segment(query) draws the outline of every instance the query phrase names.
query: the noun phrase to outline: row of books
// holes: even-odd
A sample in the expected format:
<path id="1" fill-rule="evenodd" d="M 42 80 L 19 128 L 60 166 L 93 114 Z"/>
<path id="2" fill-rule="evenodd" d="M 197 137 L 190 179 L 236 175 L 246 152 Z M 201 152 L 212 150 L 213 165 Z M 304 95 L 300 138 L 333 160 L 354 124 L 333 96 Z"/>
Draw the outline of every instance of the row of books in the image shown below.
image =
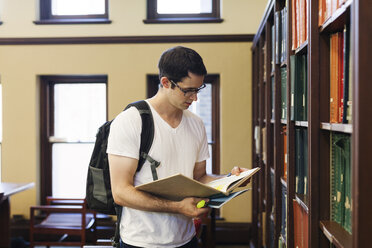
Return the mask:
<path id="1" fill-rule="evenodd" d="M 290 77 L 291 91 L 290 89 L 291 95 L 291 108 L 290 119 L 293 121 L 307 121 L 307 87 L 308 83 L 307 76 L 307 54 L 302 55 L 292 55 L 290 58 Z"/>
<path id="2" fill-rule="evenodd" d="M 351 123 L 352 115 L 351 109 L 352 101 L 352 91 L 351 78 L 350 67 L 351 69 L 350 61 L 350 30 L 349 26 L 345 26 L 343 32 L 334 33 L 330 35 L 330 123 Z"/>
<path id="3" fill-rule="evenodd" d="M 286 186 L 285 186 L 281 184 L 281 205 L 282 203 L 281 210 L 281 236 L 284 240 L 284 242 L 287 238 L 287 191 Z"/>
<path id="4" fill-rule="evenodd" d="M 272 28 L 272 44 L 274 44 L 274 38 L 275 40 L 275 46 L 273 46 L 275 53 L 272 53 L 272 65 L 274 65 L 274 57 L 275 59 L 275 64 L 280 64 L 286 61 L 287 59 L 287 7 L 285 7 L 281 10 L 275 12 L 274 16 L 274 20 L 275 24 Z"/>
<path id="5" fill-rule="evenodd" d="M 293 200 L 293 210 L 294 230 L 294 247 L 299 248 L 307 248 L 308 246 L 308 237 L 309 233 L 308 229 L 309 217 L 307 213 L 303 207 L 295 200 Z"/>
<path id="6" fill-rule="evenodd" d="M 352 176 L 351 178 L 351 139 L 350 135 L 341 133 L 331 133 L 331 166 L 330 170 L 331 178 L 331 220 L 336 222 L 343 226 L 345 230 L 351 233 L 351 229 L 352 223 L 351 224 L 352 206 L 351 183 Z"/>
<path id="7" fill-rule="evenodd" d="M 307 128 L 303 128 L 297 127 L 299 128 L 295 128 L 295 192 L 298 194 L 306 195 L 308 191 L 308 132 Z"/>
<path id="8" fill-rule="evenodd" d="M 319 26 L 320 26 L 329 18 L 335 13 L 337 9 L 347 2 L 347 0 L 319 0 L 319 14 L 318 12 L 319 17 L 318 22 Z"/>
<path id="9" fill-rule="evenodd" d="M 292 22 L 292 50 L 294 50 L 301 46 L 308 38 L 307 29 L 307 5 L 308 1 L 306 0 L 292 0 L 291 2 L 292 12 L 291 16 Z"/>

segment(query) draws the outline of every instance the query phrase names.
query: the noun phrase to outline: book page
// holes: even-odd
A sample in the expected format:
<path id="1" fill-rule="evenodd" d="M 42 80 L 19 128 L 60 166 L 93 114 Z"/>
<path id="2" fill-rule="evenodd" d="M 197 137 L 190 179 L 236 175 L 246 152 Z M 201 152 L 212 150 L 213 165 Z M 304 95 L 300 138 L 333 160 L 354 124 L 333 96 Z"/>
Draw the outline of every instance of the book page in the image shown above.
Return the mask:
<path id="1" fill-rule="evenodd" d="M 241 172 L 239 176 L 233 175 L 226 177 L 221 178 L 210 182 L 205 185 L 207 185 L 213 188 L 223 192 L 225 193 L 237 187 L 234 187 L 235 184 L 239 183 L 239 185 L 256 173 L 260 168 L 256 167 L 247 171 Z"/>

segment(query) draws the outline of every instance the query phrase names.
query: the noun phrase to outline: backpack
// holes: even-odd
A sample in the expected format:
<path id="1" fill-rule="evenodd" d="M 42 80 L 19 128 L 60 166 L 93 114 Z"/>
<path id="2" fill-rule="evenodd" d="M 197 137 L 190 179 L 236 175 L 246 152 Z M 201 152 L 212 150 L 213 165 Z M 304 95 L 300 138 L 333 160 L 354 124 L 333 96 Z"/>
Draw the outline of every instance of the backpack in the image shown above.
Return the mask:
<path id="1" fill-rule="evenodd" d="M 86 199 L 88 208 L 101 213 L 113 215 L 117 215 L 117 220 L 114 240 L 113 241 L 113 246 L 117 247 L 120 235 L 119 230 L 119 225 L 121 217 L 122 207 L 115 204 L 112 194 L 111 189 L 108 156 L 106 152 L 109 133 L 112 120 L 103 124 L 98 130 L 96 136 L 96 140 L 89 165 L 87 178 L 86 191 Z M 137 168 L 137 172 L 141 169 L 146 160 L 150 162 L 154 181 L 157 180 L 156 167 L 160 166 L 160 163 L 151 158 L 148 154 L 152 144 L 154 136 L 154 124 L 151 110 L 147 102 L 143 100 L 129 104 L 123 111 L 133 106 L 137 108 L 140 114 L 142 122 L 142 128 L 138 167 Z"/>

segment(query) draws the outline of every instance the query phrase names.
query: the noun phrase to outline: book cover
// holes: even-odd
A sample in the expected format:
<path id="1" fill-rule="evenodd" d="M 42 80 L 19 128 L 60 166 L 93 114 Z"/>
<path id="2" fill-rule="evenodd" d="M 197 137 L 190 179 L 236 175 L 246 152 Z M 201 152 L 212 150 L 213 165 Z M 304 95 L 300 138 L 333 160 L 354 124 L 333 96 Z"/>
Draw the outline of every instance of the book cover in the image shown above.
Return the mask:
<path id="1" fill-rule="evenodd" d="M 282 27 L 281 26 L 281 13 L 282 12 L 278 11 L 274 13 L 275 21 L 275 62 L 276 64 L 280 64 L 281 54 L 281 39 L 282 41 L 281 34 L 282 34 L 281 31 Z"/>
<path id="2" fill-rule="evenodd" d="M 349 111 L 348 111 L 349 91 L 349 62 L 350 56 L 349 58 L 350 52 L 350 27 L 347 25 L 345 25 L 343 33 L 344 35 L 344 42 L 343 51 L 344 55 L 343 60 L 343 79 L 344 83 L 343 88 L 343 110 L 342 123 L 348 123 L 348 121 L 347 116 Z"/>
<path id="3" fill-rule="evenodd" d="M 294 199 L 293 200 L 293 215 L 294 233 L 294 247 L 302 247 L 302 237 L 303 231 L 301 207 L 298 202 Z"/>
<path id="4" fill-rule="evenodd" d="M 330 123 L 337 123 L 338 121 L 338 67 L 338 35 L 336 34 L 332 34 L 331 37 L 330 58 Z"/>
<path id="5" fill-rule="evenodd" d="M 287 70 L 284 66 L 283 68 L 280 68 L 281 78 L 281 119 L 284 119 L 284 121 L 287 117 L 287 80 Z"/>
<path id="6" fill-rule="evenodd" d="M 147 192 L 160 197 L 172 200 L 181 200 L 187 197 L 212 198 L 221 194 L 226 196 L 230 194 L 233 190 L 250 178 L 261 169 L 257 167 L 244 172 L 241 172 L 239 176 L 233 175 L 215 180 L 206 184 L 201 183 L 191 178 L 185 176 L 181 174 L 177 174 L 172 176 L 161 179 L 144 184 L 135 187 L 136 189 Z"/>
<path id="7" fill-rule="evenodd" d="M 220 208 L 229 201 L 238 196 L 246 192 L 251 189 L 243 189 L 245 190 L 237 191 L 232 193 L 227 196 L 226 195 L 222 195 L 217 197 L 211 198 L 207 205 L 208 207 L 213 208 L 219 209 Z"/>
<path id="8" fill-rule="evenodd" d="M 344 107 L 343 109 L 344 89 L 344 70 L 343 66 L 344 58 L 344 50 L 343 45 L 344 47 L 344 40 L 343 42 L 344 37 L 343 32 L 339 32 L 337 33 L 338 37 L 338 54 L 337 58 L 338 64 L 338 110 L 338 123 L 342 123 L 343 117 Z"/>
<path id="9" fill-rule="evenodd" d="M 302 90 L 299 91 L 302 93 L 301 103 L 302 102 L 301 114 L 300 115 L 301 120 L 306 121 L 308 120 L 307 115 L 308 104 L 307 103 L 307 91 L 308 93 L 307 86 L 308 86 L 307 79 L 308 74 L 307 71 L 307 56 L 306 54 L 301 56 L 301 64 L 300 62 L 301 70 L 301 81 L 302 85 L 298 87 Z"/>
<path id="10" fill-rule="evenodd" d="M 296 5 L 297 1 L 293 0 L 292 2 L 291 0 L 291 7 L 292 29 L 292 50 L 295 50 L 297 47 L 297 23 L 296 16 L 297 18 L 296 11 Z"/>

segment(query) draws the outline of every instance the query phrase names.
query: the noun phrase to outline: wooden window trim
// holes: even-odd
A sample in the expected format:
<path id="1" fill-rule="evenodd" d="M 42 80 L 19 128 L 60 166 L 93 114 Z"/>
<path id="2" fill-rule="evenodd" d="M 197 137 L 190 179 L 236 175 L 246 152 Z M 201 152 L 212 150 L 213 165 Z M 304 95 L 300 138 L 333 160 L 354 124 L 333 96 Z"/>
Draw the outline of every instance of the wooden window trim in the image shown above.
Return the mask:
<path id="1" fill-rule="evenodd" d="M 46 204 L 46 196 L 52 196 L 52 145 L 55 143 L 49 141 L 49 137 L 54 136 L 54 85 L 62 83 L 106 83 L 107 88 L 107 75 L 99 75 L 69 76 L 52 75 L 50 76 L 39 76 L 40 82 L 40 198 L 41 204 Z M 106 102 L 107 100 L 107 94 L 106 96 Z M 107 109 L 107 102 L 106 107 Z"/>
<path id="2" fill-rule="evenodd" d="M 34 21 L 34 24 L 107 24 L 112 22 L 108 18 L 108 0 L 105 0 L 105 13 L 101 15 L 52 15 L 52 7 L 51 0 L 40 0 L 40 20 Z"/>
<path id="3" fill-rule="evenodd" d="M 212 13 L 194 14 L 157 14 L 157 0 L 147 0 L 147 19 L 142 21 L 146 24 L 154 24 L 177 23 L 219 23 L 224 22 L 220 15 L 221 11 L 220 10 L 220 0 L 212 0 Z"/>

